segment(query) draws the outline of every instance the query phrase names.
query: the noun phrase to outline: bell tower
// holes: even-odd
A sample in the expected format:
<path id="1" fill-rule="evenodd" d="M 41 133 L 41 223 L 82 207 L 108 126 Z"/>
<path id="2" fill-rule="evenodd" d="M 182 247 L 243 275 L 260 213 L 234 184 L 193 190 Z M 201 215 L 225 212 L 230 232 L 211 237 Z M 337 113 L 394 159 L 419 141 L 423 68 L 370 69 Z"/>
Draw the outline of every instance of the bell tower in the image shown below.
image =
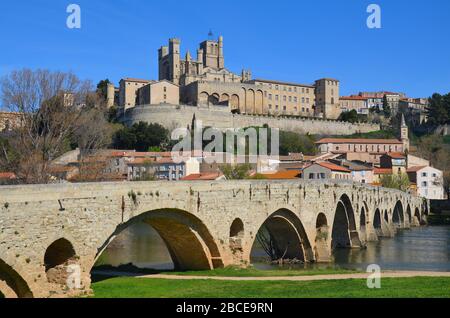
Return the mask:
<path id="1" fill-rule="evenodd" d="M 409 129 L 406 123 L 405 118 L 403 113 L 401 119 L 400 134 L 400 138 L 403 144 L 403 151 L 408 153 L 410 145 L 409 136 Z"/>

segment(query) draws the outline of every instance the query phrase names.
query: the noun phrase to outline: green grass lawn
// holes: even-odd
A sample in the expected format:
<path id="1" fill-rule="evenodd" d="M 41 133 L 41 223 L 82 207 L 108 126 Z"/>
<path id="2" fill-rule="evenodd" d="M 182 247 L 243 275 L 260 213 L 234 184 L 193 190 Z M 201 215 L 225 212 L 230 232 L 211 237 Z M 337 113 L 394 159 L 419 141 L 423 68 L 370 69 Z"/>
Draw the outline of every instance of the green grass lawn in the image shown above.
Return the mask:
<path id="1" fill-rule="evenodd" d="M 381 289 L 367 289 L 366 280 L 357 279 L 324 281 L 298 282 L 286 281 L 226 281 L 204 280 L 175 280 L 122 277 L 108 279 L 94 283 L 92 287 L 97 298 L 313 298 L 317 297 L 334 298 L 386 298 L 405 297 L 409 298 L 420 297 L 450 297 L 450 278 L 433 278 L 429 277 L 405 278 L 384 278 L 381 282 Z"/>

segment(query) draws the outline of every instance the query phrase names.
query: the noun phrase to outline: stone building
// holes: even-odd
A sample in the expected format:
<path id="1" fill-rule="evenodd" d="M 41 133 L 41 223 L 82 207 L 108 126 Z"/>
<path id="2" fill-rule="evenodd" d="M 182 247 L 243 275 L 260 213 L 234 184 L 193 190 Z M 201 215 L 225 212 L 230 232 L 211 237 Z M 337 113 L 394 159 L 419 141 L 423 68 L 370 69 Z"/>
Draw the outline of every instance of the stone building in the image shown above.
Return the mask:
<path id="1" fill-rule="evenodd" d="M 22 113 L 14 112 L 0 112 L 0 132 L 7 132 L 12 130 L 21 126 L 24 118 Z"/>
<path id="2" fill-rule="evenodd" d="M 337 119 L 341 113 L 339 101 L 340 93 L 340 83 L 337 79 L 323 78 L 325 79 L 320 79 L 315 82 L 316 96 L 316 106 L 315 113 L 317 117 L 321 117 L 329 119 Z"/>
<path id="3" fill-rule="evenodd" d="M 347 96 L 343 97 L 340 97 L 340 103 L 341 111 L 345 112 L 354 110 L 359 114 L 363 114 L 367 115 L 369 113 L 368 98 L 359 96 Z"/>
<path id="4" fill-rule="evenodd" d="M 123 79 L 120 83 L 118 103 L 123 113 L 127 110 L 138 105 L 156 105 L 160 104 L 187 105 L 200 107 L 221 106 L 228 111 L 235 113 L 266 115 L 277 115 L 337 119 L 341 112 L 339 104 L 339 94 L 340 84 L 338 80 L 332 79 L 320 79 L 311 85 L 260 79 L 253 80 L 251 71 L 245 69 L 238 75 L 225 68 L 224 40 L 221 35 L 217 40 L 207 40 L 200 43 L 195 59 L 188 50 L 181 59 L 181 41 L 175 38 L 169 39 L 168 46 L 162 46 L 158 51 L 158 62 L 159 68 L 158 81 L 143 80 L 130 78 Z M 162 86 L 167 84 L 155 84 L 158 83 L 171 83 L 176 86 L 168 88 L 168 92 L 159 92 L 157 99 L 150 98 L 152 87 L 148 85 Z M 114 104 L 114 88 L 108 87 L 108 105 Z"/>

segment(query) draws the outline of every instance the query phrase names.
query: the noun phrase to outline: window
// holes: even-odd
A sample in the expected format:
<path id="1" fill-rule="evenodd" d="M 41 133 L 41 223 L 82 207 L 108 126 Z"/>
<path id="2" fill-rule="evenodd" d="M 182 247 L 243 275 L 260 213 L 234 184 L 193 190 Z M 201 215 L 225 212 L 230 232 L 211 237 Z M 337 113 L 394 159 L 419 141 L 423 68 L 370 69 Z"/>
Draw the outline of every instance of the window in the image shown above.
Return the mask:
<path id="1" fill-rule="evenodd" d="M 326 178 L 325 173 L 320 173 L 320 177 L 321 179 L 325 179 Z"/>
<path id="2" fill-rule="evenodd" d="M 278 101 L 279 99 L 279 95 L 275 95 L 275 100 Z"/>
<path id="3" fill-rule="evenodd" d="M 276 90 L 279 90 L 279 86 L 277 84 L 275 87 Z"/>
<path id="4" fill-rule="evenodd" d="M 301 103 L 305 103 L 305 98 L 303 96 L 302 99 Z"/>
<path id="5" fill-rule="evenodd" d="M 280 109 L 279 108 L 279 105 L 276 105 L 276 110 Z"/>
<path id="6" fill-rule="evenodd" d="M 306 98 L 306 103 L 310 104 L 309 103 L 310 99 L 308 98 Z"/>
<path id="7" fill-rule="evenodd" d="M 288 90 L 290 91 L 288 92 L 292 92 L 292 88 L 290 86 Z"/>
<path id="8" fill-rule="evenodd" d="M 297 103 L 298 99 L 297 97 L 294 97 L 294 102 Z"/>
<path id="9" fill-rule="evenodd" d="M 272 100 L 272 94 L 269 94 L 269 100 Z"/>
<path id="10" fill-rule="evenodd" d="M 292 102 L 292 98 L 293 97 L 289 96 L 289 102 Z"/>
<path id="11" fill-rule="evenodd" d="M 314 179 L 315 177 L 314 173 L 310 173 L 309 175 L 309 179 Z"/>
<path id="12" fill-rule="evenodd" d="M 435 174 L 434 172 L 432 175 L 433 178 L 436 178 L 437 176 L 436 172 Z"/>
<path id="13" fill-rule="evenodd" d="M 269 109 L 272 109 L 272 104 L 269 104 Z"/>
<path id="14" fill-rule="evenodd" d="M 167 87 L 164 87 L 164 92 L 167 92 Z"/>
<path id="15" fill-rule="evenodd" d="M 310 94 L 309 93 L 309 88 L 307 88 L 306 91 L 306 93 Z"/>
<path id="16" fill-rule="evenodd" d="M 287 99 L 287 97 L 285 96 L 283 96 L 283 101 L 286 101 Z"/>
<path id="17" fill-rule="evenodd" d="M 422 182 L 422 187 L 427 187 L 428 185 L 429 184 L 425 181 Z"/>
<path id="18" fill-rule="evenodd" d="M 283 110 L 286 111 L 286 106 L 283 106 Z"/>
<path id="19" fill-rule="evenodd" d="M 423 172 L 422 175 L 422 177 L 427 177 L 427 173 L 425 172 Z"/>

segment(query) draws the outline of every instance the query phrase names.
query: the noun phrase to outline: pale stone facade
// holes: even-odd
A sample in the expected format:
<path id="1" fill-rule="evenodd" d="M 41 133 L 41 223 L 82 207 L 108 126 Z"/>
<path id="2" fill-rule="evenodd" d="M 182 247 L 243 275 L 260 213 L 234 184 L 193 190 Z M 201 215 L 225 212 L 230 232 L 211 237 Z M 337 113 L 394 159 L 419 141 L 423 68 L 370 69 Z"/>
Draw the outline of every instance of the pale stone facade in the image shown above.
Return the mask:
<path id="1" fill-rule="evenodd" d="M 260 127 L 267 125 L 272 128 L 277 128 L 284 131 L 290 131 L 303 134 L 348 135 L 356 133 L 363 133 L 380 130 L 380 124 L 360 123 L 351 124 L 347 122 L 335 121 L 311 118 L 290 118 L 282 116 L 277 117 L 265 115 L 237 114 L 230 113 L 227 107 L 215 106 L 199 106 L 173 105 L 162 105 L 146 106 L 138 106 L 128 110 L 122 117 L 122 122 L 127 125 L 130 126 L 141 121 L 151 123 L 158 123 L 170 130 L 177 128 L 182 128 L 191 127 L 194 119 L 201 121 L 204 127 L 213 127 L 223 130 L 231 128 L 256 127 Z"/>
<path id="2" fill-rule="evenodd" d="M 325 78 L 316 81 L 315 85 L 316 89 L 316 105 L 315 112 L 317 116 L 329 119 L 337 119 L 341 113 L 339 101 L 340 93 L 340 82 L 335 79 Z"/>
<path id="3" fill-rule="evenodd" d="M 180 100 L 180 91 L 179 86 L 163 79 L 162 81 L 151 83 L 146 85 L 142 87 L 137 90 L 138 105 L 147 105 L 170 104 L 178 104 Z"/>
<path id="4" fill-rule="evenodd" d="M 137 91 L 141 88 L 153 82 L 152 81 L 140 79 L 126 78 L 120 81 L 120 85 L 119 104 L 123 109 L 125 111 L 130 108 L 133 108 L 137 103 Z M 112 98 L 108 95 L 107 99 L 109 100 Z M 107 91 L 110 93 L 110 90 Z"/>
<path id="5" fill-rule="evenodd" d="M 358 114 L 362 114 L 367 115 L 369 112 L 369 107 L 368 98 L 363 97 L 359 96 L 350 96 L 346 97 L 340 97 L 340 102 L 341 110 L 344 112 L 355 110 Z"/>
<path id="6" fill-rule="evenodd" d="M 287 258 L 296 258 L 308 262 L 330 261 L 331 250 L 335 247 L 355 248 L 364 246 L 365 242 L 385 236 L 394 236 L 397 228 L 409 228 L 425 221 L 429 210 L 429 202 L 396 190 L 371 187 L 346 181 L 313 181 L 299 179 L 292 181 L 277 181 L 253 180 L 222 182 L 134 182 L 20 186 L 0 187 L 0 211 L 3 219 L 0 225 L 0 270 L 4 275 L 0 276 L 0 288 L 9 296 L 12 288 L 18 297 L 58 297 L 90 293 L 90 272 L 100 254 L 118 234 L 129 226 L 138 222 L 146 222 L 160 234 L 168 246 L 176 268 L 182 270 L 209 269 L 232 265 L 248 266 L 256 234 L 263 224 L 279 239 Z M 80 286 L 72 285 L 75 289 L 68 288 L 65 274 L 69 271 L 69 266 L 79 266 Z M 4 288 L 3 277 L 9 288 Z"/>
<path id="7" fill-rule="evenodd" d="M 158 50 L 159 82 L 168 81 L 179 86 L 179 98 L 167 95 L 167 103 L 201 106 L 219 106 L 226 107 L 229 112 L 246 114 L 283 115 L 301 117 L 314 117 L 332 119 L 336 119 L 340 116 L 339 99 L 339 81 L 332 79 L 319 79 L 313 85 L 309 85 L 260 79 L 252 80 L 252 73 L 248 70 L 242 70 L 240 75 L 233 73 L 225 68 L 224 45 L 224 40 L 221 35 L 217 41 L 209 40 L 200 43 L 196 59 L 192 58 L 190 51 L 186 52 L 184 60 L 181 56 L 181 41 L 175 38 L 169 39 L 169 46 L 163 46 Z M 151 105 L 160 104 L 161 100 L 155 101 L 148 98 L 147 85 L 155 81 L 132 79 L 121 80 L 119 104 L 122 110 L 121 115 L 127 110 L 138 105 Z M 112 104 L 112 89 L 108 89 L 108 105 Z"/>

